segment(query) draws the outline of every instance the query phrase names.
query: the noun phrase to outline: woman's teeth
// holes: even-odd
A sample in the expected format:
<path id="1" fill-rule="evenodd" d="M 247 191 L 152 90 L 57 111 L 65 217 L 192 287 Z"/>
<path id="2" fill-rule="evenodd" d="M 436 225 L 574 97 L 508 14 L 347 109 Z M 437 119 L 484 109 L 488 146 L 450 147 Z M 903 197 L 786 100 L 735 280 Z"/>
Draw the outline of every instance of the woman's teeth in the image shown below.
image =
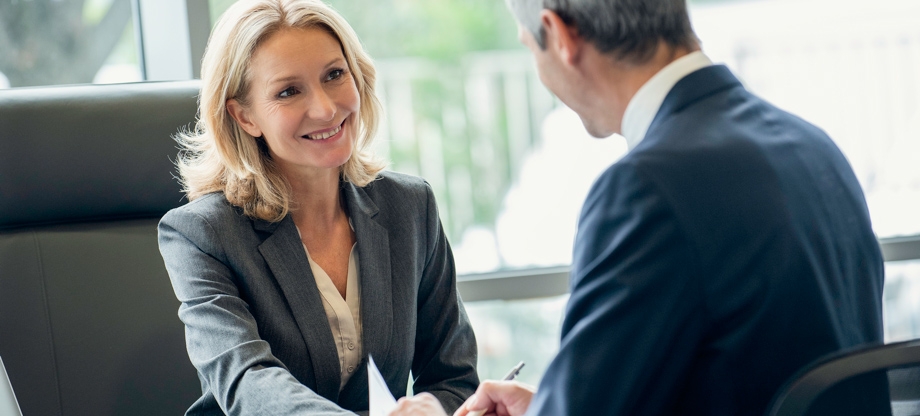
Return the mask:
<path id="1" fill-rule="evenodd" d="M 341 125 L 334 129 L 326 132 L 312 135 L 305 135 L 304 137 L 311 140 L 323 140 L 333 136 L 343 129 Z"/>

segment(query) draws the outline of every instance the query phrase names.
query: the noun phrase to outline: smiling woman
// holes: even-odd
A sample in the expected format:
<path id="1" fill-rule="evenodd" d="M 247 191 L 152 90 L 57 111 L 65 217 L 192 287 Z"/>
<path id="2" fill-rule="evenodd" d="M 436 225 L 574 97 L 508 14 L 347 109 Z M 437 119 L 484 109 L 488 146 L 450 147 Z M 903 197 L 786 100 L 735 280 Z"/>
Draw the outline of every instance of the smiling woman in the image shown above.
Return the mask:
<path id="1" fill-rule="evenodd" d="M 383 165 L 369 150 L 380 112 L 374 89 L 375 70 L 347 22 L 321 2 L 314 0 L 259 0 L 238 2 L 225 13 L 213 31 L 203 62 L 198 128 L 178 137 L 185 148 L 178 166 L 190 203 L 166 214 L 159 224 L 160 249 L 178 299 L 190 357 L 202 382 L 202 397 L 189 408 L 189 414 L 290 414 L 302 413 L 347 414 L 368 411 L 367 360 L 373 355 L 393 394 L 404 395 L 411 369 L 415 392 L 431 392 L 448 410 L 458 407 L 477 385 L 475 339 L 457 292 L 453 257 L 442 228 L 431 188 L 418 177 L 382 171 Z"/>
<path id="2" fill-rule="evenodd" d="M 255 53 L 250 64 L 250 91 L 246 96 L 227 100 L 228 109 L 233 117 L 248 134 L 265 140 L 273 161 L 277 163 L 289 183 L 295 188 L 305 187 L 324 176 L 331 176 L 337 182 L 340 168 L 351 156 L 355 133 L 355 119 L 360 107 L 359 95 L 337 40 L 324 29 L 284 29 L 265 40 Z M 310 54 L 291 53 L 291 51 L 312 51 Z"/>

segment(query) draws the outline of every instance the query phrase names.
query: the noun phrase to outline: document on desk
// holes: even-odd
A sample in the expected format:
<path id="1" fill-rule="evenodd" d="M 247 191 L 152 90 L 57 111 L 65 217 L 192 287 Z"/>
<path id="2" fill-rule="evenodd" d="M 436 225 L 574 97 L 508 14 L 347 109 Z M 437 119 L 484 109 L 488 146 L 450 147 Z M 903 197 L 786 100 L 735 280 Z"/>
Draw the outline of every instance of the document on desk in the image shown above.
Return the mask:
<path id="1" fill-rule="evenodd" d="M 385 381 L 374 362 L 373 358 L 369 356 L 368 365 L 369 399 L 369 416 L 388 416 L 391 411 L 396 408 L 396 401 L 389 389 Z"/>

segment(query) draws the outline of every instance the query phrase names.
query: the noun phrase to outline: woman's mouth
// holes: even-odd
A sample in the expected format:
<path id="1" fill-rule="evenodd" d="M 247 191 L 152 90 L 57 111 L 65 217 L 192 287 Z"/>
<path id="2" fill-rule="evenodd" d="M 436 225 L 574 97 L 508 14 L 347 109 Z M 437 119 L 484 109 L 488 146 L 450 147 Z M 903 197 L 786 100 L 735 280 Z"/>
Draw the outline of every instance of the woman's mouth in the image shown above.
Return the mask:
<path id="1" fill-rule="evenodd" d="M 325 140 L 337 134 L 342 130 L 344 123 L 330 130 L 324 132 L 312 134 L 304 135 L 302 137 L 309 140 Z"/>

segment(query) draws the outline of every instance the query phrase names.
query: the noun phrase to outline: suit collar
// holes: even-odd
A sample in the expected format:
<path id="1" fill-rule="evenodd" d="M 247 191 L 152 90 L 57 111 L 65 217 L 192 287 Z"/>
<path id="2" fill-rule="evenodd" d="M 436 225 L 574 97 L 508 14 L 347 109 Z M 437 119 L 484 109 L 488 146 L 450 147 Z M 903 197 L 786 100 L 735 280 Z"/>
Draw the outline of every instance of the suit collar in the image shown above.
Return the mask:
<path id="1" fill-rule="evenodd" d="M 678 81 L 666 96 L 649 128 L 649 132 L 659 124 L 665 122 L 671 115 L 704 98 L 724 90 L 735 87 L 743 87 L 740 82 L 725 65 L 712 65 L 693 72 Z"/>
<path id="2" fill-rule="evenodd" d="M 269 234 L 273 233 L 280 227 L 284 220 L 276 222 L 272 222 L 260 219 L 252 219 L 254 229 L 259 232 L 269 233 Z"/>
<path id="3" fill-rule="evenodd" d="M 630 100 L 623 115 L 622 124 L 622 134 L 625 138 L 629 149 L 633 149 L 644 137 L 651 123 L 659 110 L 661 105 L 669 92 L 682 78 L 699 69 L 712 65 L 712 61 L 700 51 L 694 51 L 673 61 L 660 70 L 643 85 L 639 89 Z"/>
<path id="4" fill-rule="evenodd" d="M 376 216 L 379 210 L 373 199 L 366 193 L 364 188 L 360 188 L 349 182 L 343 181 L 341 183 L 342 191 L 346 206 L 349 211 L 349 215 L 359 212 L 368 217 L 372 218 Z"/>

